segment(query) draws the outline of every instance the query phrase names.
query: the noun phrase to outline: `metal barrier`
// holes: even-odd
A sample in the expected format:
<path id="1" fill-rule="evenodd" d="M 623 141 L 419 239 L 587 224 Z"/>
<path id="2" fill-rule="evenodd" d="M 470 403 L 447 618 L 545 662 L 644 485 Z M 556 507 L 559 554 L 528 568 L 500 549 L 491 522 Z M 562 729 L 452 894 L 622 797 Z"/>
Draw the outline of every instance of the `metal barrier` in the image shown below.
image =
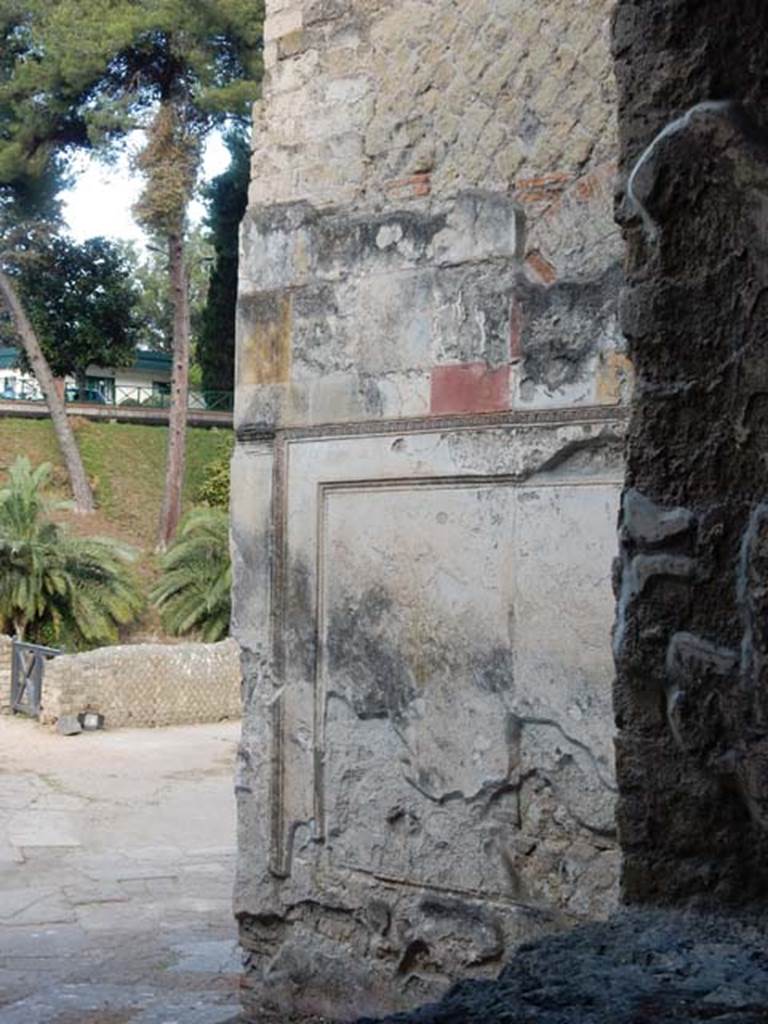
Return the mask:
<path id="1" fill-rule="evenodd" d="M 65 397 L 67 404 L 92 405 L 129 408 L 170 409 L 171 395 L 150 387 L 130 386 L 116 386 L 113 395 L 103 393 L 95 389 L 68 389 Z M 234 396 L 232 392 L 195 390 L 189 392 L 187 408 L 191 411 L 206 411 L 231 412 L 233 408 Z M 44 400 L 39 392 L 31 389 L 25 391 L 1 392 L 0 398 L 5 401 L 15 401 L 27 405 L 34 403 L 43 404 Z"/>
<path id="2" fill-rule="evenodd" d="M 169 409 L 171 402 L 170 394 L 155 388 L 125 385 L 115 386 L 113 400 L 102 400 L 104 404 L 150 408 Z M 188 409 L 193 410 L 232 411 L 233 406 L 233 392 L 190 390 L 188 396 Z"/>
<path id="3" fill-rule="evenodd" d="M 11 680 L 11 708 L 14 713 L 20 713 L 35 717 L 40 715 L 44 674 L 47 661 L 62 653 L 60 650 L 14 640 L 12 647 Z"/>

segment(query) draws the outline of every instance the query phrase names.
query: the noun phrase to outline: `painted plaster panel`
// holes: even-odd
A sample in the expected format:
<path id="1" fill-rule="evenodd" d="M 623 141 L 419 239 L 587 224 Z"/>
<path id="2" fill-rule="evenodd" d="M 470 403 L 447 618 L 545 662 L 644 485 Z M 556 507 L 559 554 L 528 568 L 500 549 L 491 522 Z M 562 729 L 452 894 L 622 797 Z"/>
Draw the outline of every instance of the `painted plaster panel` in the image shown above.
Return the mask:
<path id="1" fill-rule="evenodd" d="M 268 635 L 242 621 L 247 689 L 254 701 L 245 732 L 241 780 L 241 818 L 252 841 L 236 895 L 251 982 L 263 1005 L 336 1008 L 327 981 L 355 972 L 371 1001 L 359 1009 L 405 1005 L 438 993 L 455 957 L 470 970 L 488 972 L 516 942 L 579 915 L 605 913 L 615 905 L 617 871 L 610 711 L 610 583 L 622 424 L 586 413 L 578 419 L 510 425 L 286 436 L 275 443 L 272 506 L 237 503 L 259 514 L 254 539 L 271 530 L 271 576 L 261 573 L 247 541 L 240 556 L 241 606 L 272 606 Z M 285 982 L 289 971 L 302 978 L 300 992 Z M 361 953 L 372 943 L 382 947 L 372 960 Z M 251 464 L 267 454 L 241 455 Z"/>
<path id="2" fill-rule="evenodd" d="M 572 485 L 521 490 L 511 482 L 332 491 L 326 502 L 325 559 L 333 569 L 323 582 L 321 685 L 324 691 L 326 830 L 333 864 L 440 888 L 507 896 L 519 886 L 518 874 L 511 883 L 508 824 L 495 814 L 494 796 L 520 785 L 521 773 L 567 760 L 560 797 L 588 826 L 610 833 L 613 799 L 610 717 L 610 648 L 594 626 L 603 614 L 608 622 L 612 600 L 601 555 L 612 540 L 616 493 L 614 484 Z M 459 857 L 446 836 L 464 834 L 472 857 Z M 383 737 L 380 721 L 386 720 L 389 736 Z"/>

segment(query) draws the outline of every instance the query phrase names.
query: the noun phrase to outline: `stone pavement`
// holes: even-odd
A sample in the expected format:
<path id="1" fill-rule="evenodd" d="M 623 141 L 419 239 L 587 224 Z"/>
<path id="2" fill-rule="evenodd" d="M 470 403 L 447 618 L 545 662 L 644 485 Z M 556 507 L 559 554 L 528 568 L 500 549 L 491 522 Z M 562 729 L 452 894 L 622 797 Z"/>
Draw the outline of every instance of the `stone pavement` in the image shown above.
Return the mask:
<path id="1" fill-rule="evenodd" d="M 49 733 L 28 719 L 0 717 L 0 1023 L 5 1024 L 222 1024 L 238 1012 L 237 988 L 240 968 L 231 903 L 235 850 L 233 770 L 239 723 L 93 733 L 67 738 Z"/>

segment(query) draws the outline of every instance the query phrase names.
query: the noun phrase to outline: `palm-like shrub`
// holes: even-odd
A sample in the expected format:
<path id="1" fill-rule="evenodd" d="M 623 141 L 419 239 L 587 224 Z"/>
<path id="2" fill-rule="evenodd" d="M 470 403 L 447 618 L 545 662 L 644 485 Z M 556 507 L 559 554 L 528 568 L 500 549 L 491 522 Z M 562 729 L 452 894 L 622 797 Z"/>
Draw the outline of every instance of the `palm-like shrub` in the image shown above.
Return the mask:
<path id="1" fill-rule="evenodd" d="M 231 612 L 230 594 L 232 577 L 229 547 L 229 521 L 227 511 L 215 508 L 199 508 L 190 513 L 183 525 L 177 539 L 161 559 L 162 577 L 150 594 L 151 599 L 161 610 L 164 627 L 174 635 L 196 634 L 205 642 L 213 642 L 228 636 Z"/>
<path id="2" fill-rule="evenodd" d="M 51 512 L 67 503 L 49 501 L 44 492 L 51 478 L 51 466 L 45 463 L 34 470 L 26 457 L 19 457 L 11 467 L 7 485 L 0 490 L 0 630 L 16 632 L 17 637 L 80 648 L 116 642 L 120 627 L 136 619 L 143 603 L 129 566 L 132 554 L 109 539 L 72 537 L 63 526 L 51 520 Z"/>

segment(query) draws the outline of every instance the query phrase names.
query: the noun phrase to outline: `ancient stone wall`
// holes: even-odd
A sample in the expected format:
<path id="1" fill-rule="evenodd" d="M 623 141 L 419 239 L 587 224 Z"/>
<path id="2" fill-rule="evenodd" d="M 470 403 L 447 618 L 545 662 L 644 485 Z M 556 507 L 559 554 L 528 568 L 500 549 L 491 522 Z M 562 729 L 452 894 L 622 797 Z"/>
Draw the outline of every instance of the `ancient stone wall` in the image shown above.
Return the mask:
<path id="1" fill-rule="evenodd" d="M 614 315 L 622 249 L 611 215 L 614 166 L 614 95 L 607 35 L 610 0 L 565 4 L 561 0 L 460 3 L 455 0 L 278 0 L 268 5 L 265 100 L 257 106 L 251 206 L 244 225 L 239 335 L 238 426 L 331 424 L 341 421 L 616 402 L 624 390 L 628 369 Z"/>
<path id="2" fill-rule="evenodd" d="M 650 902 L 764 899 L 768 891 L 768 707 L 766 703 L 766 565 L 768 510 L 766 500 L 768 252 L 765 233 L 768 204 L 768 8 L 757 0 L 732 5 L 705 0 L 694 7 L 683 0 L 620 0 L 614 34 L 620 106 L 622 185 L 618 208 L 629 243 L 629 282 L 622 301 L 622 322 L 639 377 L 628 444 L 627 487 L 623 497 L 616 629 L 619 825 L 624 854 L 623 885 L 627 900 Z"/>
<path id="3" fill-rule="evenodd" d="M 605 913 L 616 900 L 610 644 L 611 582 L 628 366 L 616 322 L 622 244 L 613 222 L 614 98 L 608 44 L 609 1 L 559 2 L 420 0 L 274 0 L 267 4 L 265 98 L 257 106 L 251 202 L 242 230 L 236 420 L 239 441 L 233 464 L 234 632 L 245 653 L 246 715 L 238 785 L 241 847 L 236 903 L 246 957 L 246 1012 L 275 1008 L 341 1016 L 413 1004 L 438 994 L 455 973 L 491 974 L 516 942 L 579 916 Z"/>
<path id="4" fill-rule="evenodd" d="M 6 635 L 0 634 L 0 714 L 9 712 L 10 706 L 11 673 L 12 655 L 12 638 Z"/>
<path id="5" fill-rule="evenodd" d="M 241 713 L 239 648 L 232 640 L 216 644 L 187 643 L 167 645 L 151 644 L 105 647 L 87 653 L 57 656 L 46 664 L 43 691 L 41 720 L 42 724 L 55 724 L 60 717 L 95 711 L 105 716 L 105 727 L 152 727 L 210 722 L 239 717 Z"/>

